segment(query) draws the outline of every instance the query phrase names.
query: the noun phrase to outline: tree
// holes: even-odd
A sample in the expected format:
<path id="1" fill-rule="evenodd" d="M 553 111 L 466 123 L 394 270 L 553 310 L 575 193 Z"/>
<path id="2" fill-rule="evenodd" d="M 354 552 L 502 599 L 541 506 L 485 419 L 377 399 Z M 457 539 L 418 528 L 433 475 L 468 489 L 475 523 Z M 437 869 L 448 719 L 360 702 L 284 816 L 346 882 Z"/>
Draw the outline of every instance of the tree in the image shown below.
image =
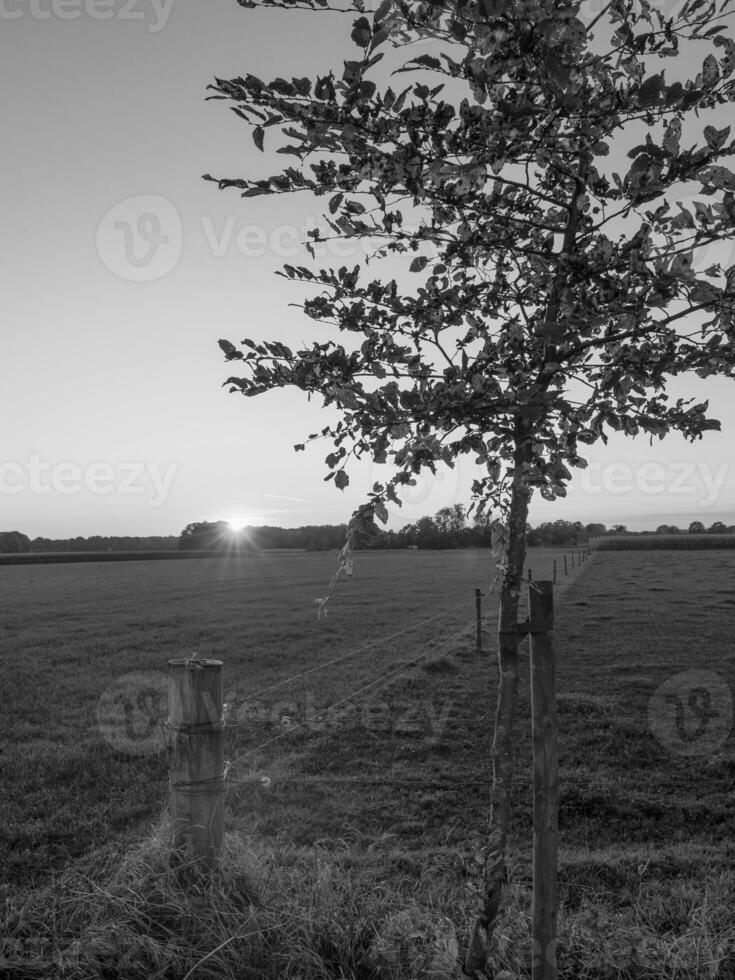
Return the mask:
<path id="1" fill-rule="evenodd" d="M 530 534 L 526 534 L 527 543 L 541 544 L 556 547 L 576 542 L 578 535 L 577 527 L 568 521 L 558 520 L 554 522 L 543 522 Z"/>
<path id="2" fill-rule="evenodd" d="M 700 521 L 694 521 L 690 523 L 688 530 L 689 533 L 705 533 L 705 528 L 704 524 Z"/>
<path id="3" fill-rule="evenodd" d="M 337 74 L 327 66 L 316 78 L 218 78 L 211 87 L 251 129 L 256 148 L 286 154 L 294 162 L 267 177 L 218 178 L 219 189 L 237 188 L 244 197 L 307 192 L 327 197 L 326 224 L 307 232 L 310 256 L 329 238 L 371 238 L 375 247 L 370 261 L 352 268 L 284 265 L 281 275 L 305 286 L 304 314 L 323 325 L 317 340 L 294 351 L 280 340 L 219 341 L 227 360 L 239 363 L 243 373 L 227 380 L 229 390 L 249 397 L 291 385 L 339 410 L 339 420 L 308 437 L 331 439 L 326 478 L 344 489 L 350 460 L 364 455 L 393 467 L 354 516 L 352 527 L 388 516 L 386 506 L 421 473 L 469 454 L 476 462 L 475 505 L 497 516 L 495 540 L 500 583 L 499 646 L 500 680 L 492 756 L 491 826 L 486 847 L 485 896 L 465 966 L 470 975 L 481 974 L 501 897 L 508 826 L 518 668 L 518 611 L 530 497 L 536 489 L 548 500 L 565 495 L 571 467 L 586 465 L 579 450 L 615 431 L 661 438 L 674 429 L 693 440 L 720 424 L 707 416 L 707 402 L 668 398 L 667 380 L 681 373 L 733 375 L 735 326 L 735 268 L 700 267 L 698 246 L 727 239 L 735 226 L 735 174 L 720 163 L 735 152 L 735 143 L 711 112 L 734 98 L 735 42 L 723 35 L 722 12 L 706 0 L 688 0 L 669 18 L 646 2 L 611 0 L 588 26 L 580 18 L 580 0 L 450 0 L 444 3 L 386 0 L 368 14 L 361 0 L 345 0 L 344 9 L 355 11 L 350 38 L 356 51 Z M 238 0 L 249 7 L 331 9 L 328 0 Z M 667 66 L 682 74 L 703 51 L 695 79 L 666 81 Z M 367 265 L 388 259 L 388 277 L 367 277 Z M 695 185 L 702 199 L 688 206 L 675 200 Z M 402 52 L 416 41 L 432 42 L 407 61 Z M 402 72 L 414 73 L 405 90 L 391 87 Z"/>
<path id="4" fill-rule="evenodd" d="M 433 521 L 438 531 L 442 534 L 448 535 L 452 532 L 453 516 L 452 508 L 448 507 L 442 507 L 434 516 Z"/>
<path id="5" fill-rule="evenodd" d="M 434 516 L 434 523 L 441 534 L 446 535 L 449 543 L 457 543 L 458 534 L 460 535 L 465 526 L 466 522 L 465 510 L 463 504 L 457 504 L 453 506 L 446 506 L 440 509 Z"/>
<path id="6" fill-rule="evenodd" d="M 605 525 L 601 523 L 588 523 L 585 528 L 589 535 L 593 537 L 600 536 L 605 534 L 607 529 Z"/>
<path id="7" fill-rule="evenodd" d="M 31 552 L 31 540 L 24 534 L 17 531 L 8 531 L 4 532 L 0 532 L 0 553 L 7 553 L 14 554 Z"/>
<path id="8" fill-rule="evenodd" d="M 415 524 L 415 532 L 414 541 L 419 548 L 431 548 L 439 546 L 440 538 L 440 531 L 431 517 L 427 516 L 422 516 Z"/>
<path id="9" fill-rule="evenodd" d="M 179 549 L 186 550 L 215 549 L 224 547 L 227 541 L 232 546 L 235 542 L 235 537 L 226 521 L 208 522 L 204 521 L 191 523 L 184 528 L 179 538 Z"/>

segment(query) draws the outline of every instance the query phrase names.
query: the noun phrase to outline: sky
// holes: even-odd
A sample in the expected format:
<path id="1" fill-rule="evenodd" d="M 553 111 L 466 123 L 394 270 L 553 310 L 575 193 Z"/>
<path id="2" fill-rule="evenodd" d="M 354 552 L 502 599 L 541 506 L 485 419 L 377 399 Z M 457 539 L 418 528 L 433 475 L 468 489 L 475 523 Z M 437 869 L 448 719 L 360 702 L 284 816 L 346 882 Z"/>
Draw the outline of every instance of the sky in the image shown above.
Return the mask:
<path id="1" fill-rule="evenodd" d="M 0 0 L 0 98 L 3 133 L 0 262 L 6 278 L 0 296 L 0 530 L 18 530 L 32 537 L 178 534 L 189 522 L 219 519 L 286 526 L 345 522 L 386 468 L 369 463 L 351 470 L 351 484 L 343 493 L 324 481 L 324 442 L 296 454 L 292 446 L 326 424 L 325 411 L 298 392 L 279 391 L 252 400 L 228 393 L 222 382 L 231 374 L 216 341 L 249 337 L 309 342 L 317 325 L 293 307 L 304 295 L 273 273 L 285 262 L 307 258 L 298 245 L 324 208 L 306 197 L 244 199 L 202 180 L 201 176 L 259 176 L 269 172 L 268 160 L 255 150 L 248 129 L 219 101 L 204 101 L 213 76 L 311 74 L 354 53 L 347 39 L 351 18 L 242 8 L 233 0 L 207 4 L 190 0 Z M 735 384 L 687 377 L 672 386 L 673 395 L 707 397 L 723 429 L 691 445 L 675 434 L 651 447 L 646 438 L 615 438 L 584 449 L 590 467 L 576 473 L 565 501 L 532 500 L 530 522 L 561 519 L 655 528 L 659 523 L 735 522 L 735 469 L 731 447 L 735 428 Z M 402 509 L 393 508 L 389 525 L 396 528 L 449 504 L 468 503 L 474 469 L 468 459 L 408 489 Z M 329 255 L 337 264 L 360 261 L 358 246 L 341 244 Z M 712 258 L 735 264 L 735 250 L 728 245 Z"/>

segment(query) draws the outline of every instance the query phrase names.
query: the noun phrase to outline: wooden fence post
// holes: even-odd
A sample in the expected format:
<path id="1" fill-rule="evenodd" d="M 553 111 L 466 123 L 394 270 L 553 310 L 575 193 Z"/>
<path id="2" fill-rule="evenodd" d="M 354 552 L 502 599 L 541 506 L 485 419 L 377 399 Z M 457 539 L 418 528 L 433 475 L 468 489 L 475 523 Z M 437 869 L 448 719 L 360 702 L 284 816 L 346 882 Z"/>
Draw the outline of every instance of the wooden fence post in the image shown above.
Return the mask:
<path id="1" fill-rule="evenodd" d="M 169 659 L 169 708 L 168 727 L 170 734 L 170 795 L 174 860 L 183 863 L 200 862 L 210 869 L 221 854 L 224 828 L 223 715 L 222 660 Z"/>
<path id="2" fill-rule="evenodd" d="M 568 571 L 567 558 L 566 554 L 564 554 L 564 574 L 568 576 Z"/>
<path id="3" fill-rule="evenodd" d="M 482 654 L 482 633 L 481 610 L 481 598 L 482 594 L 480 589 L 476 587 L 475 592 L 476 627 L 476 654 Z"/>
<path id="4" fill-rule="evenodd" d="M 557 580 L 557 562 L 555 558 L 553 561 L 553 583 L 555 584 Z"/>
<path id="5" fill-rule="evenodd" d="M 553 583 L 546 580 L 529 585 L 529 614 L 533 760 L 533 947 L 532 980 L 557 980 L 556 940 L 557 912 L 558 794 L 558 728 L 556 702 L 554 657 L 550 634 L 553 629 Z"/>

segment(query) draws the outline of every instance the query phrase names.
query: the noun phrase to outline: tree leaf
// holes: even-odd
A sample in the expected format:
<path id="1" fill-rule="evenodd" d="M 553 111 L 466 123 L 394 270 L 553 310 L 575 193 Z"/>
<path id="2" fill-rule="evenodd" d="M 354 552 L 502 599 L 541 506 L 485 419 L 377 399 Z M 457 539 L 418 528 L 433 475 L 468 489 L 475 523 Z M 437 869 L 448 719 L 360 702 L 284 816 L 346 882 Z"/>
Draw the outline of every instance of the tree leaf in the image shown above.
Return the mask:
<path id="1" fill-rule="evenodd" d="M 665 151 L 672 157 L 677 157 L 679 153 L 680 140 L 681 134 L 681 122 L 679 118 L 674 118 L 668 125 L 665 132 L 662 144 Z"/>
<path id="2" fill-rule="evenodd" d="M 424 54 L 411 60 L 408 64 L 414 66 L 419 66 L 431 69 L 441 69 L 441 63 L 439 59 L 429 54 Z"/>
<path id="3" fill-rule="evenodd" d="M 719 130 L 709 125 L 704 127 L 704 136 L 709 148 L 713 150 L 719 150 L 725 143 L 730 133 L 731 125 Z"/>
<path id="4" fill-rule="evenodd" d="M 712 88 L 720 81 L 720 75 L 719 66 L 716 57 L 710 53 L 705 59 L 703 64 L 701 76 L 704 87 L 708 89 Z"/>
<path id="5" fill-rule="evenodd" d="M 419 272 L 423 271 L 429 261 L 427 257 L 423 256 L 416 256 L 410 264 L 409 271 L 414 272 Z"/>
<path id="6" fill-rule="evenodd" d="M 712 165 L 701 171 L 698 175 L 701 180 L 705 183 L 709 183 L 715 187 L 729 191 L 735 191 L 735 174 L 726 167 L 717 165 Z"/>
<path id="7" fill-rule="evenodd" d="M 723 78 L 727 77 L 732 73 L 735 68 L 735 41 L 728 37 L 715 37 L 714 42 L 715 46 L 725 46 L 725 54 L 720 60 L 720 66 Z"/>
<path id="8" fill-rule="evenodd" d="M 638 91 L 638 95 L 639 103 L 643 106 L 649 106 L 658 102 L 660 97 L 663 86 L 663 73 L 651 76 L 645 79 Z"/>
<path id="9" fill-rule="evenodd" d="M 371 36 L 371 28 L 370 23 L 366 17 L 361 17 L 354 21 L 351 34 L 351 38 L 356 45 L 361 48 L 367 48 L 370 42 Z"/>

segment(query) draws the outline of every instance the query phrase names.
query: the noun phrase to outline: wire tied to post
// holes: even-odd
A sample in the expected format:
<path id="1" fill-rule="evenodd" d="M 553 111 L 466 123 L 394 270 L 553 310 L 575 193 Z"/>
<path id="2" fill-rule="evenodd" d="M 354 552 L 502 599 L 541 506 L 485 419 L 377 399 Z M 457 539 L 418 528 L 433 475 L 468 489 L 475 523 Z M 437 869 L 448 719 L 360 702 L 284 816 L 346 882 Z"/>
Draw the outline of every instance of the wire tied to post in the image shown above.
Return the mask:
<path id="1" fill-rule="evenodd" d="M 201 722 L 195 723 L 172 723 L 168 718 L 164 723 L 164 727 L 169 731 L 189 735 L 201 734 L 211 732 L 221 731 L 225 726 L 225 711 L 223 710 L 218 719 L 214 721 Z"/>
<path id="2" fill-rule="evenodd" d="M 190 781 L 169 779 L 169 789 L 189 795 L 196 795 L 197 793 L 210 794 L 213 792 L 222 794 L 226 792 L 226 788 L 225 784 L 229 768 L 228 764 L 221 774 L 199 780 Z M 216 787 L 217 782 L 222 785 Z"/>

